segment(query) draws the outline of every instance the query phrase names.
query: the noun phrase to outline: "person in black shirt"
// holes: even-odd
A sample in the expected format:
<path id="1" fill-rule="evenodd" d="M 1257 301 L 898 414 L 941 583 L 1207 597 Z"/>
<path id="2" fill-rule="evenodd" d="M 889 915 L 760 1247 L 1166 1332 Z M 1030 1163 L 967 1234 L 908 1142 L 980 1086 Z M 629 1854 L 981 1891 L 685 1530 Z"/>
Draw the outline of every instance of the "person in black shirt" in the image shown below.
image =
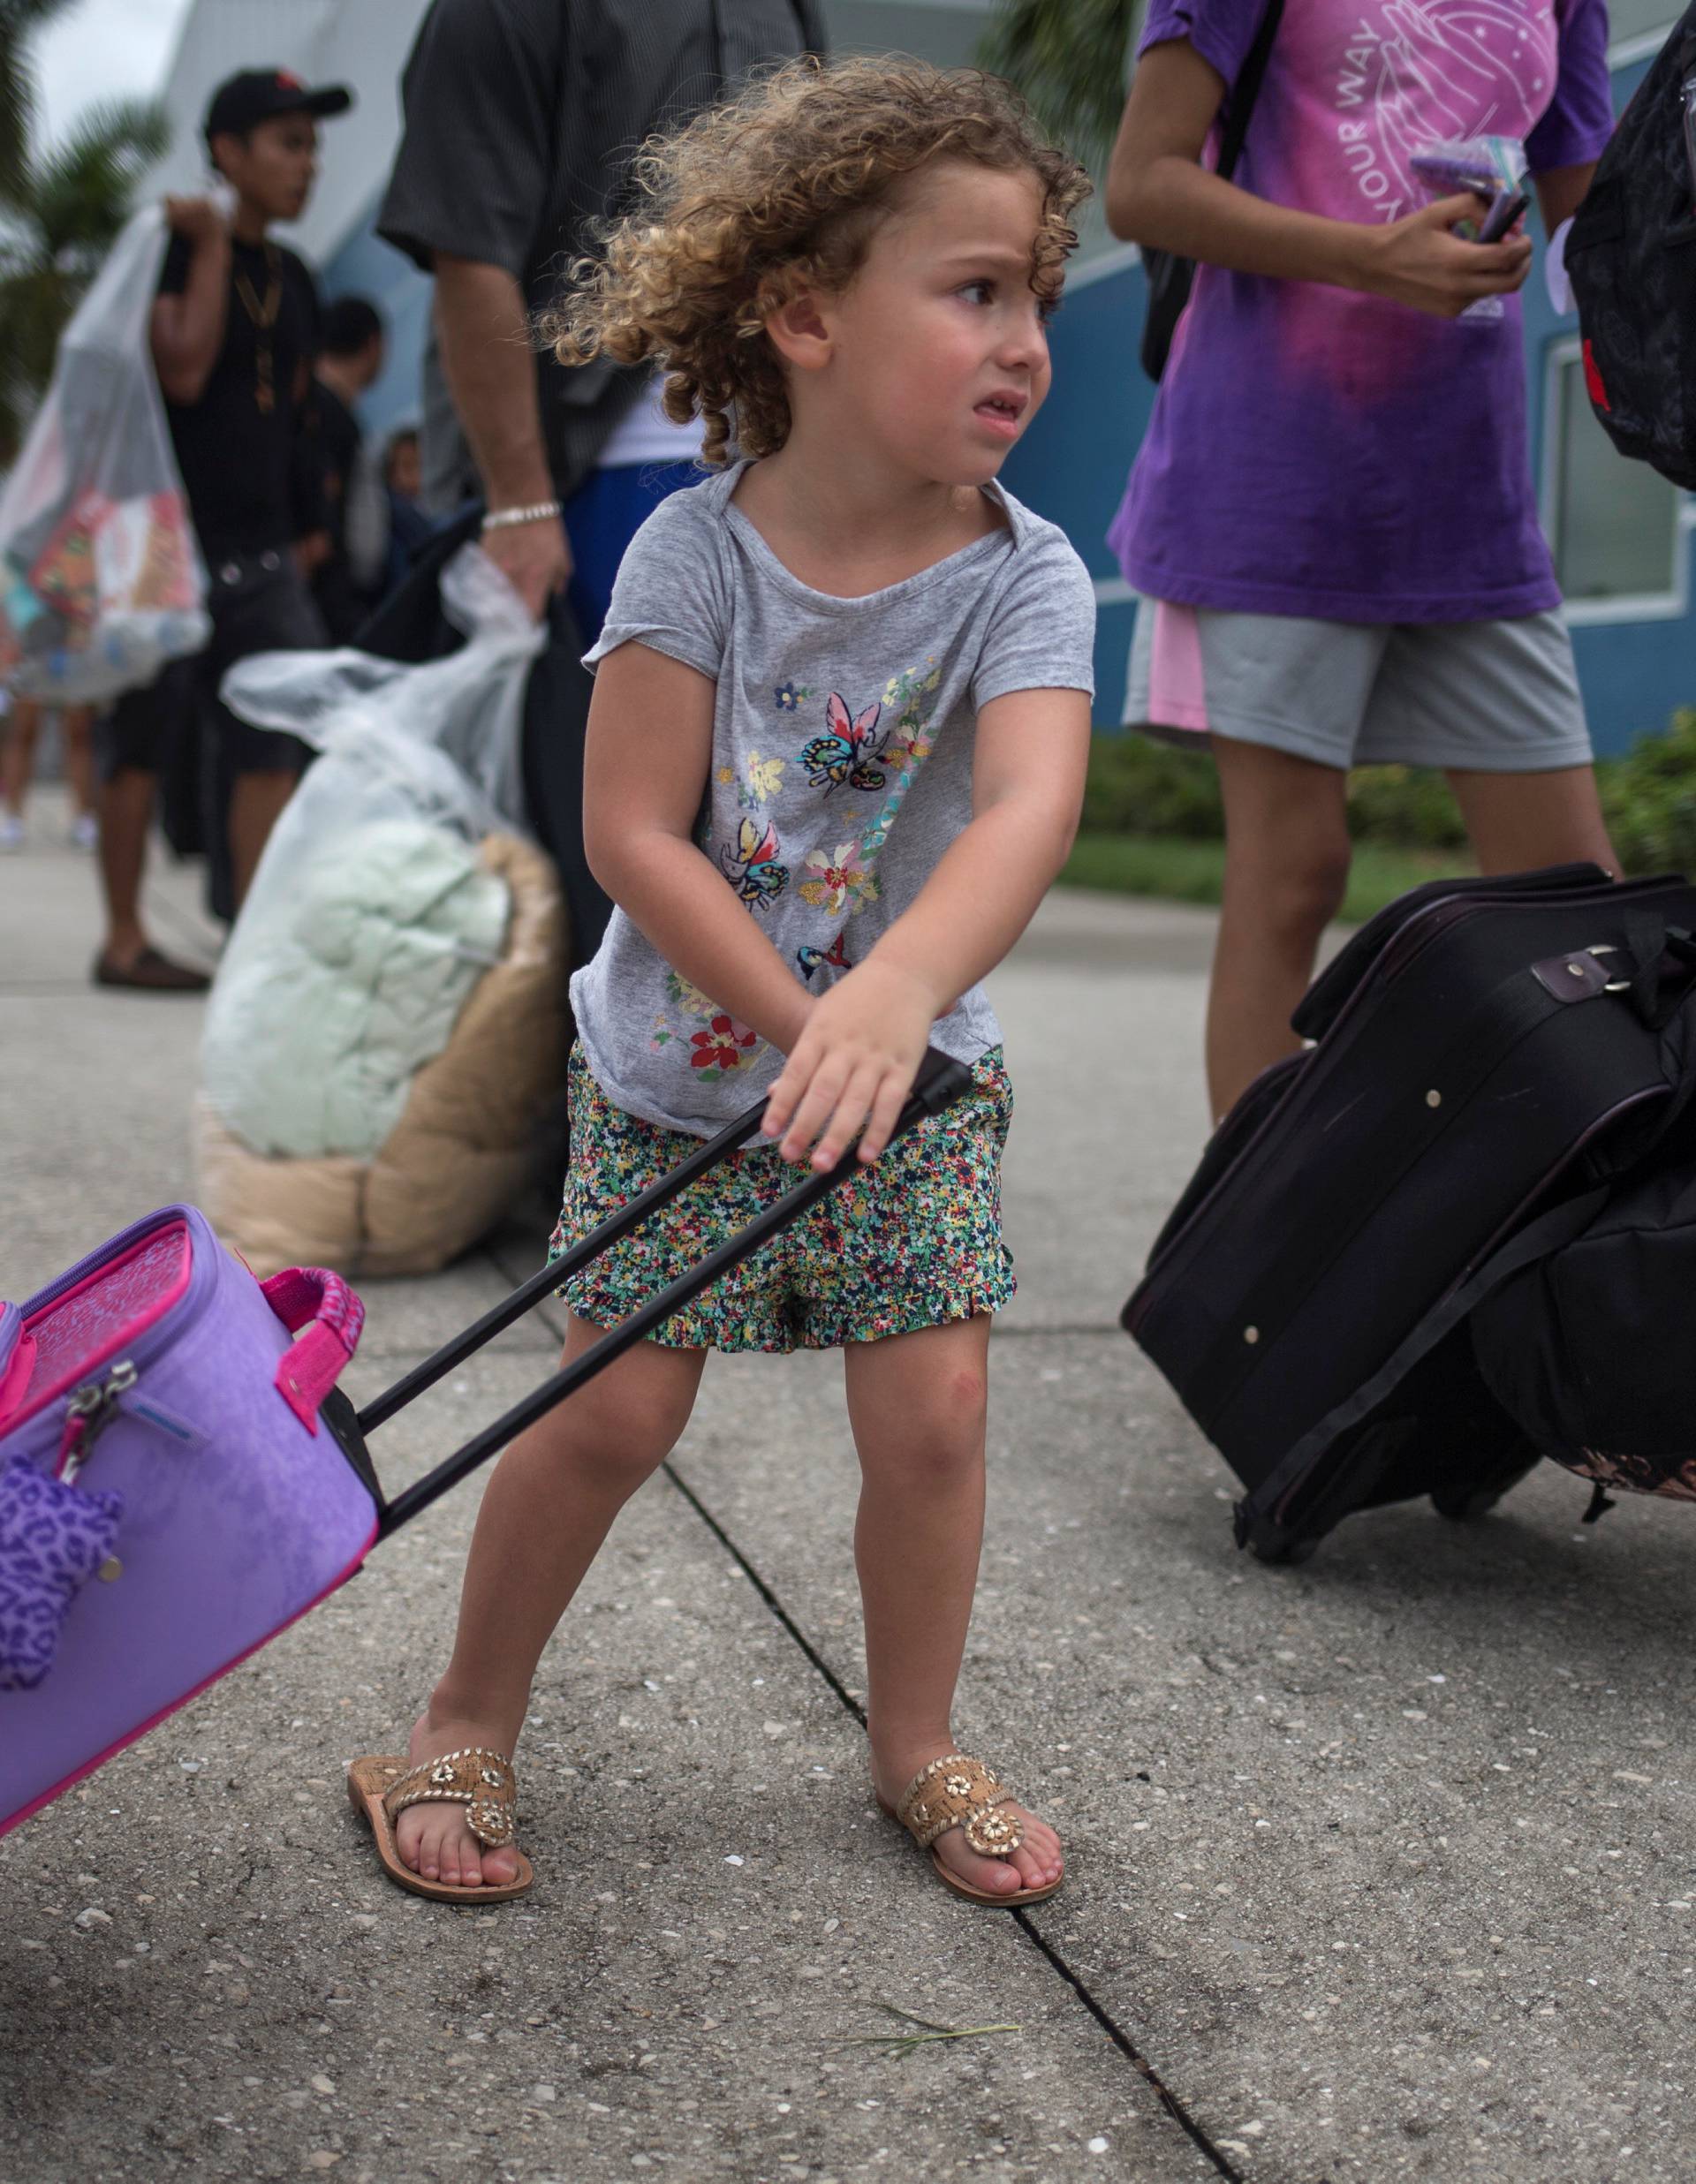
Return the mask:
<path id="1" fill-rule="evenodd" d="M 597 495 L 594 480 L 617 431 L 654 392 L 648 370 L 602 363 L 567 371 L 532 334 L 532 314 L 552 304 L 570 255 L 592 243 L 596 219 L 618 211 L 630 187 L 632 159 L 647 135 L 678 125 L 761 65 L 827 49 L 822 0 L 431 0 L 402 77 L 405 131 L 377 221 L 378 232 L 435 276 L 434 350 L 426 360 L 423 458 L 428 506 L 445 517 L 466 491 L 484 503 L 481 543 L 550 634 L 526 685 L 523 746 L 526 802 L 533 828 L 559 867 L 567 903 L 572 961 L 593 956 L 611 906 L 587 868 L 581 839 L 582 744 L 591 680 L 579 659 L 604 615 L 618 557 L 661 491 L 685 482 L 691 447 L 642 450 L 629 492 Z"/>
<path id="2" fill-rule="evenodd" d="M 363 297 L 347 294 L 331 301 L 323 311 L 306 444 L 327 534 L 327 550 L 313 574 L 312 589 L 335 645 L 349 644 L 375 603 L 375 593 L 386 548 L 387 510 L 382 482 L 364 461 L 361 429 L 353 406 L 382 370 L 385 352 L 384 324 L 375 307 Z"/>
<path id="3" fill-rule="evenodd" d="M 271 225 L 301 216 L 316 173 L 317 119 L 346 110 L 352 98 L 344 87 L 309 88 L 284 71 L 243 71 L 214 92 L 204 128 L 212 163 L 236 192 L 235 213 L 228 223 L 209 199 L 167 200 L 173 234 L 152 316 L 151 345 L 185 490 L 208 570 L 212 637 L 206 653 L 117 704 L 102 740 L 102 865 L 108 898 L 109 935 L 94 969 L 97 983 L 178 991 L 206 981 L 149 947 L 138 914 L 140 886 L 155 782 L 187 710 L 198 706 L 208 729 L 207 840 L 214 911 L 232 918 L 308 754 L 297 740 L 241 723 L 216 699 L 218 683 L 231 664 L 258 651 L 321 646 L 326 631 L 297 561 L 296 445 L 308 394 L 320 315 L 314 283 L 302 260 L 271 239 Z"/>

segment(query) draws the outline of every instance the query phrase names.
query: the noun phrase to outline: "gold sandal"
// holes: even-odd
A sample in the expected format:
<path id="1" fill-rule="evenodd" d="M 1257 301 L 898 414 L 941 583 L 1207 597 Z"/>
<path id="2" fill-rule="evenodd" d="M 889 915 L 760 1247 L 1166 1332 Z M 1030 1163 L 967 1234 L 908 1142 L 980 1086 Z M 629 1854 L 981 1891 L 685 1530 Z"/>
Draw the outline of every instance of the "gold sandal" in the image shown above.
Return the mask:
<path id="1" fill-rule="evenodd" d="M 398 1849 L 393 1824 L 404 1810 L 424 1802 L 453 1802 L 466 1806 L 466 1825 L 479 1842 L 490 1850 L 512 1844 L 517 1781 L 511 1761 L 504 1755 L 481 1748 L 466 1748 L 412 1766 L 403 1757 L 367 1757 L 349 1762 L 346 1772 L 351 1802 L 370 1825 L 383 1870 L 399 1885 L 432 1901 L 493 1905 L 524 1895 L 534 1884 L 534 1870 L 523 1852 L 515 1852 L 519 1871 L 512 1882 L 471 1886 L 428 1879 L 404 1863 Z"/>
<path id="2" fill-rule="evenodd" d="M 1023 1908 L 1047 1901 L 1057 1892 L 1064 1878 L 1040 1887 L 996 1894 L 973 1887 L 950 1870 L 933 1848 L 939 1837 L 955 1828 L 961 1829 L 970 1848 L 985 1857 L 1008 1857 L 1024 1842 L 1024 1822 L 998 1810 L 1011 1800 L 1011 1795 L 980 1761 L 954 1752 L 935 1759 L 914 1778 L 897 1807 L 882 1807 L 908 1830 L 920 1848 L 928 1851 L 936 1873 L 950 1890 L 970 1901 L 996 1908 Z"/>

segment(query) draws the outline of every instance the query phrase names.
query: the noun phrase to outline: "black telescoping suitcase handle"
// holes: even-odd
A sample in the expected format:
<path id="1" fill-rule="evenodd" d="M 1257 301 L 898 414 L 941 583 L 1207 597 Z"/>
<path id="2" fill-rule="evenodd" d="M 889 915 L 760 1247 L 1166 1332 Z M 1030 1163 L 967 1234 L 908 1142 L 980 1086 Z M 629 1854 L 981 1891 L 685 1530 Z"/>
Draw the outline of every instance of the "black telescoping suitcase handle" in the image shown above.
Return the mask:
<path id="1" fill-rule="evenodd" d="M 863 1166 L 852 1145 L 829 1171 L 811 1174 L 746 1226 L 413 1485 L 379 1505 L 379 1538 L 393 1533 L 711 1284 Z M 359 1434 L 370 1432 L 754 1135 L 766 1112 L 763 1101 L 749 1110 L 561 1257 L 544 1266 L 482 1319 L 431 1356 L 357 1415 Z M 927 1117 L 941 1114 L 971 1088 L 972 1069 L 933 1048 L 928 1050 L 890 1137 L 892 1142 Z"/>

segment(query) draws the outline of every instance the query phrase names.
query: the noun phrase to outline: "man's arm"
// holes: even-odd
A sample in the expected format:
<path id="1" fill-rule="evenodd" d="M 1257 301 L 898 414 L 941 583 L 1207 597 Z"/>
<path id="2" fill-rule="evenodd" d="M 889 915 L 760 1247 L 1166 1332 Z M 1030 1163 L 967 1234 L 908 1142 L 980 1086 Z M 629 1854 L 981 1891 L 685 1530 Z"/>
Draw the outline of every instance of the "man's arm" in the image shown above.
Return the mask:
<path id="1" fill-rule="evenodd" d="M 432 0 L 402 77 L 405 132 L 378 222 L 379 232 L 435 276 L 435 328 L 447 387 L 477 465 L 491 513 L 548 503 L 556 498 L 538 404 L 534 342 L 526 306 L 527 271 L 556 185 L 556 97 L 572 8 L 562 0 Z M 557 518 L 492 528 L 484 547 L 538 616 L 571 572 L 564 531 Z"/>
<path id="2" fill-rule="evenodd" d="M 231 248 L 228 227 L 211 200 L 166 199 L 166 215 L 171 227 L 188 240 L 192 251 L 183 291 L 158 295 L 153 306 L 150 324 L 151 348 L 161 389 L 169 400 L 183 406 L 199 402 L 223 346 L 229 304 Z"/>
<path id="3" fill-rule="evenodd" d="M 500 266 L 436 252 L 435 321 L 444 375 L 484 485 L 489 512 L 548 503 L 556 497 L 541 420 L 532 331 L 520 285 Z M 537 617 L 570 577 L 572 563 L 563 523 L 556 517 L 490 529 L 482 539 L 483 549 L 504 573 Z"/>

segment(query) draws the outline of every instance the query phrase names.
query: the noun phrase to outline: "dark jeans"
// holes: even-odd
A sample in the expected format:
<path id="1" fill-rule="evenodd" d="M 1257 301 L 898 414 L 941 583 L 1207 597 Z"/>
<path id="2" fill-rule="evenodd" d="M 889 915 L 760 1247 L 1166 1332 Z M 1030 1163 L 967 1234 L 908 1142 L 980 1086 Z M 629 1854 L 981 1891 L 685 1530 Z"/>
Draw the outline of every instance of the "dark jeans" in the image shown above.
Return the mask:
<path id="1" fill-rule="evenodd" d="M 568 915 L 567 964 L 586 964 L 597 950 L 612 907 L 589 870 L 584 848 L 582 818 L 585 738 L 593 678 L 579 662 L 586 645 L 567 593 L 560 593 L 549 604 L 548 645 L 532 668 L 526 691 L 521 741 L 525 798 L 531 826 L 557 868 Z"/>
<path id="2" fill-rule="evenodd" d="M 594 473 L 564 505 L 564 515 L 575 567 L 571 585 L 549 605 L 549 644 L 533 669 L 527 687 L 524 726 L 524 780 L 531 823 L 559 869 L 570 918 L 569 956 L 575 964 L 587 964 L 600 944 L 612 906 L 588 871 L 582 840 L 583 758 L 592 677 L 580 663 L 582 654 L 601 634 L 620 560 L 635 533 L 662 498 L 699 480 L 700 472 L 691 464 L 625 466 Z"/>
<path id="3" fill-rule="evenodd" d="M 98 732 L 97 750 L 104 778 L 126 767 L 179 779 L 186 763 L 199 785 L 201 845 L 208 856 L 208 897 L 213 914 L 227 921 L 234 916 L 233 883 L 227 831 L 228 810 L 235 780 L 240 774 L 266 771 L 302 772 L 312 753 L 292 736 L 257 728 L 231 714 L 216 694 L 223 676 L 238 661 L 263 651 L 322 648 L 328 641 L 322 616 L 288 549 L 209 557 L 208 607 L 213 628 L 207 649 L 193 659 L 172 663 L 150 687 L 122 697 Z M 189 831 L 179 817 L 167 830 L 180 850 Z"/>

